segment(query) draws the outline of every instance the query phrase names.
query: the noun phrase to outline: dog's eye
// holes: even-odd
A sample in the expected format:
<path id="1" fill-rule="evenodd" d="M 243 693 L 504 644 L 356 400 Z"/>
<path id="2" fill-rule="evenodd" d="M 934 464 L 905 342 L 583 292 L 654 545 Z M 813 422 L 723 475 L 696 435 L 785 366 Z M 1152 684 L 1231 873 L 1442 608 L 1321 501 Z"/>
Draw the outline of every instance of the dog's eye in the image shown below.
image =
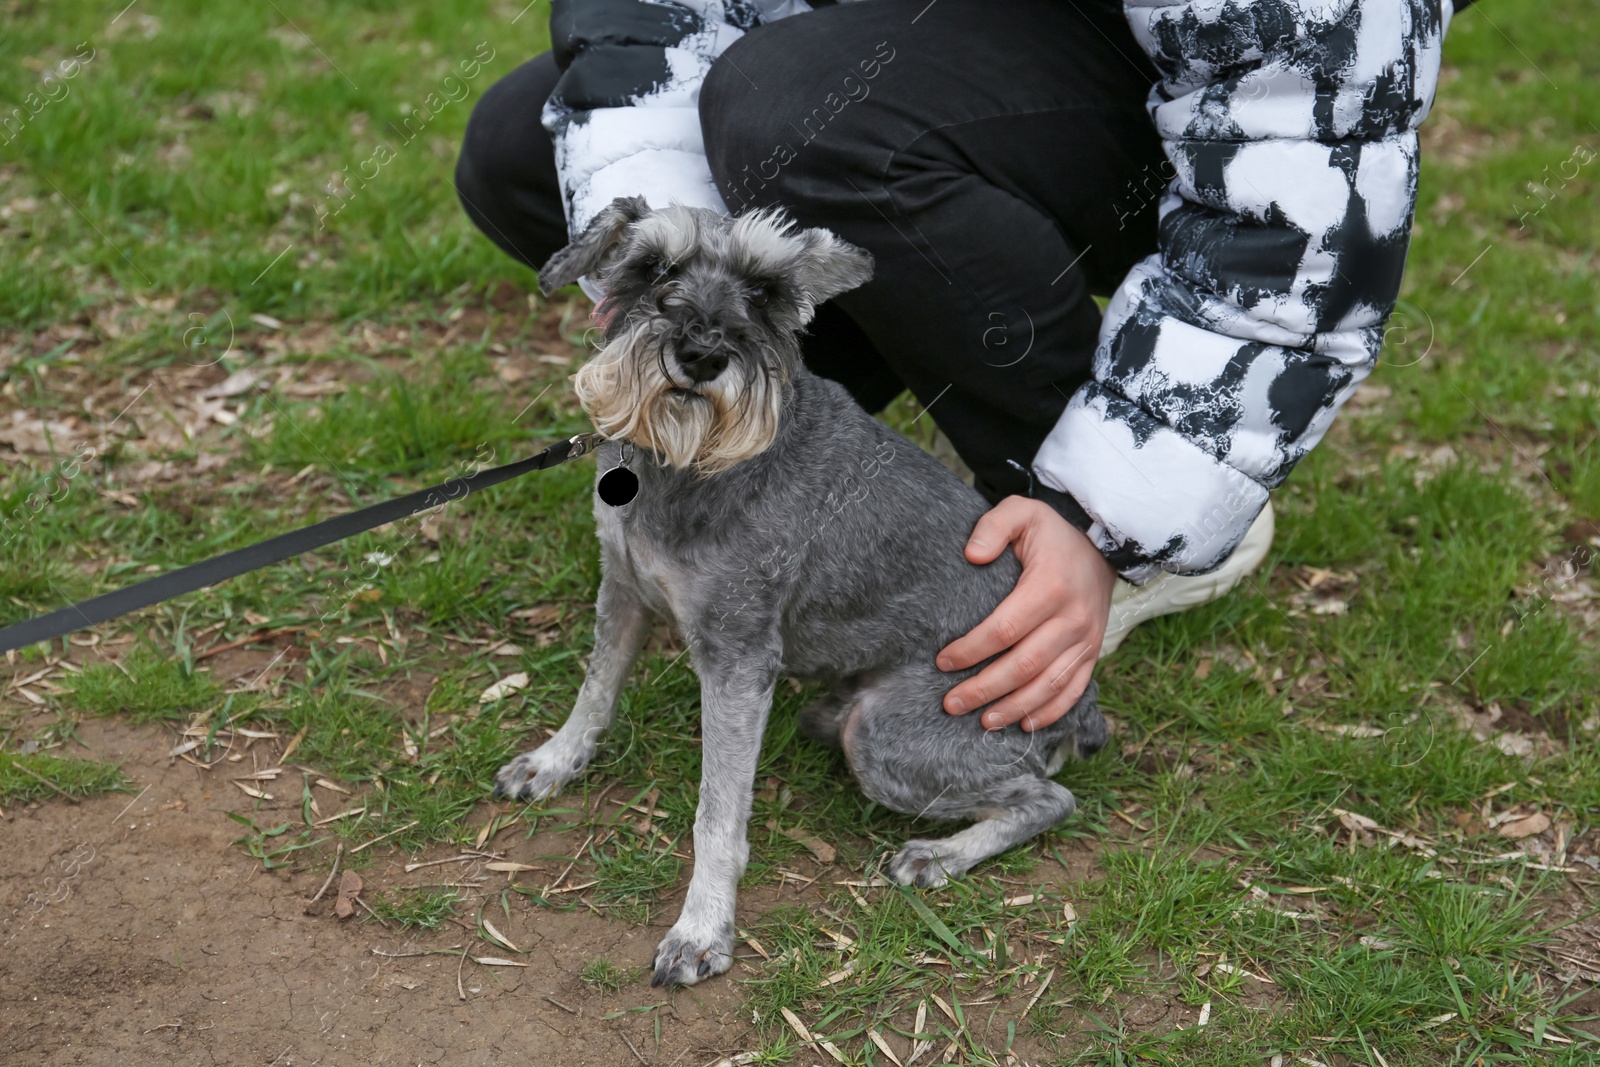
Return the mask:
<path id="1" fill-rule="evenodd" d="M 664 261 L 659 259 L 653 259 L 649 265 L 649 272 L 653 281 L 658 282 L 664 281 L 670 273 L 671 269 L 670 265 Z"/>
<path id="2" fill-rule="evenodd" d="M 767 287 L 763 286 L 755 286 L 750 289 L 749 294 L 750 303 L 757 308 L 763 308 L 768 305 L 770 298 L 770 293 Z"/>

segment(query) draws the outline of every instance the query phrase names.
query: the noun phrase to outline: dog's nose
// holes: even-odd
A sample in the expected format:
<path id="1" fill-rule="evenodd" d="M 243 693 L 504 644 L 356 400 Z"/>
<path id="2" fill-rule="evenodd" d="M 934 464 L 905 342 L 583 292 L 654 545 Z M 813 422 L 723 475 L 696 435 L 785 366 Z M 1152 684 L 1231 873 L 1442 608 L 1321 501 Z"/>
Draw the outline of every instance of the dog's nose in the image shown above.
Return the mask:
<path id="1" fill-rule="evenodd" d="M 703 354 L 710 352 L 720 347 L 726 338 L 721 327 L 711 325 L 696 316 L 681 324 L 678 331 L 680 339 L 684 346 L 696 348 Z"/>
<path id="2" fill-rule="evenodd" d="M 693 382 L 700 383 L 712 380 L 725 370 L 729 361 L 725 350 L 718 345 L 715 346 L 692 340 L 685 340 L 676 346 L 676 357 L 684 372 Z"/>

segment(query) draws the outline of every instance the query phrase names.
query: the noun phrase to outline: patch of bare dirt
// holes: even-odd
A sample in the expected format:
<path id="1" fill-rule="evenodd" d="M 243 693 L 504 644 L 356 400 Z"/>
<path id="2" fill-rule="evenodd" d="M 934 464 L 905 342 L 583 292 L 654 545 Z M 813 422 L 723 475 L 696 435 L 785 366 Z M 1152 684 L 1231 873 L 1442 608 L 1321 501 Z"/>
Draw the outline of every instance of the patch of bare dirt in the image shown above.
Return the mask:
<path id="1" fill-rule="evenodd" d="M 333 918 L 328 898 L 306 911 L 325 874 L 325 863 L 270 873 L 232 844 L 243 829 L 223 815 L 239 805 L 205 771 L 167 757 L 170 741 L 161 730 L 98 720 L 83 724 L 80 734 L 97 758 L 120 761 L 136 795 L 112 794 L 73 805 L 56 801 L 8 811 L 0 829 L 8 862 L 0 870 L 0 913 L 6 916 L 0 973 L 0 1045 L 8 1062 L 50 1064 L 203 1063 L 498 1063 L 525 1060 L 610 1067 L 634 1059 L 625 1037 L 652 1063 L 703 1062 L 739 1048 L 750 1022 L 739 1018 L 740 988 L 726 979 L 669 995 L 637 983 L 612 996 L 595 992 L 577 977 L 584 963 L 602 957 L 626 967 L 646 963 L 663 929 L 610 921 L 587 912 L 551 912 L 514 900 L 509 920 L 499 911 L 497 890 L 492 922 L 527 955 L 494 952 L 460 925 L 422 933 Z M 484 876 L 456 864 L 403 872 L 407 857 L 391 850 L 361 872 L 371 889 Z M 405 955 L 467 945 L 475 956 L 510 956 L 528 967 L 485 967 L 452 954 Z M 569 845 L 537 836 L 502 846 L 531 857 Z M 772 891 L 741 900 L 744 923 L 774 903 Z M 667 1001 L 658 1012 L 626 1011 Z"/>

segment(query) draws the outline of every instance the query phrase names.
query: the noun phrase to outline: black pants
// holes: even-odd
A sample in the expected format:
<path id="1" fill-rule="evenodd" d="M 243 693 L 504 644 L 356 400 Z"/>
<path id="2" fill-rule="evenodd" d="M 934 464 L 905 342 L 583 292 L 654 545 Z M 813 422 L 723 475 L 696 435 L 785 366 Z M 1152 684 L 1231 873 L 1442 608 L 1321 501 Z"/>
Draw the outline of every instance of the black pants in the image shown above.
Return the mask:
<path id="1" fill-rule="evenodd" d="M 991 499 L 1029 489 L 1025 469 L 1070 396 L 1090 375 L 1100 316 L 1092 295 L 1108 293 L 1136 261 L 1155 249 L 1155 205 L 1170 173 L 1143 103 L 1156 77 L 1112 0 L 875 0 L 829 7 L 753 29 L 716 60 L 703 87 L 699 107 L 710 168 L 731 211 L 781 204 L 803 225 L 826 227 L 875 255 L 873 281 L 821 307 L 802 348 L 812 370 L 843 383 L 866 409 L 876 411 L 908 387 L 949 437 Z M 536 268 L 568 239 L 550 141 L 538 115 L 560 72 L 549 53 L 531 60 L 488 89 L 473 111 L 455 178 L 465 208 L 476 225 L 509 254 Z"/>

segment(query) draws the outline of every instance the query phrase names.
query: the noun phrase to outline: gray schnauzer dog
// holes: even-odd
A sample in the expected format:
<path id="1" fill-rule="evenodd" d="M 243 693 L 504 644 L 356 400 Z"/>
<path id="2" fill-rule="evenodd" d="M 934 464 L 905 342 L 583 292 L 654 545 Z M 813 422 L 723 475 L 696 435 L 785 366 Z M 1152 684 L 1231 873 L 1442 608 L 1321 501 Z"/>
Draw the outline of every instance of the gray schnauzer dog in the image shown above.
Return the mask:
<path id="1" fill-rule="evenodd" d="M 594 653 L 573 711 L 556 736 L 498 771 L 496 792 L 516 798 L 549 798 L 585 769 L 610 723 L 652 616 L 664 616 L 680 629 L 702 687 L 703 774 L 694 831 L 694 870 L 680 917 L 656 950 L 653 984 L 692 984 L 731 967 L 737 885 L 749 857 L 746 831 L 763 734 L 779 675 L 829 683 L 834 694 L 801 712 L 804 734 L 841 750 L 867 797 L 900 813 L 973 824 L 941 840 L 910 840 L 886 865 L 887 876 L 902 884 L 933 886 L 1058 823 L 1076 810 L 1072 792 L 1050 779 L 1070 754 L 1088 755 L 1103 746 L 1106 730 L 1093 685 L 1069 713 L 1047 728 L 985 730 L 977 713 L 952 717 L 941 708 L 946 691 L 977 670 L 944 673 L 935 666 L 936 651 L 983 620 L 1013 588 L 1021 567 L 1010 552 L 985 567 L 966 562 L 963 544 L 988 504 L 938 462 L 862 410 L 841 386 L 807 371 L 797 339 L 817 305 L 870 279 L 871 256 L 823 229 L 799 229 L 774 211 L 731 217 L 675 205 L 653 212 L 641 198 L 619 198 L 540 272 L 545 292 L 591 274 L 603 284 L 604 347 L 576 375 L 576 392 L 607 442 L 597 452 L 601 476 L 626 463 L 637 476 L 637 493 L 620 507 L 595 499 L 602 563 Z"/>

